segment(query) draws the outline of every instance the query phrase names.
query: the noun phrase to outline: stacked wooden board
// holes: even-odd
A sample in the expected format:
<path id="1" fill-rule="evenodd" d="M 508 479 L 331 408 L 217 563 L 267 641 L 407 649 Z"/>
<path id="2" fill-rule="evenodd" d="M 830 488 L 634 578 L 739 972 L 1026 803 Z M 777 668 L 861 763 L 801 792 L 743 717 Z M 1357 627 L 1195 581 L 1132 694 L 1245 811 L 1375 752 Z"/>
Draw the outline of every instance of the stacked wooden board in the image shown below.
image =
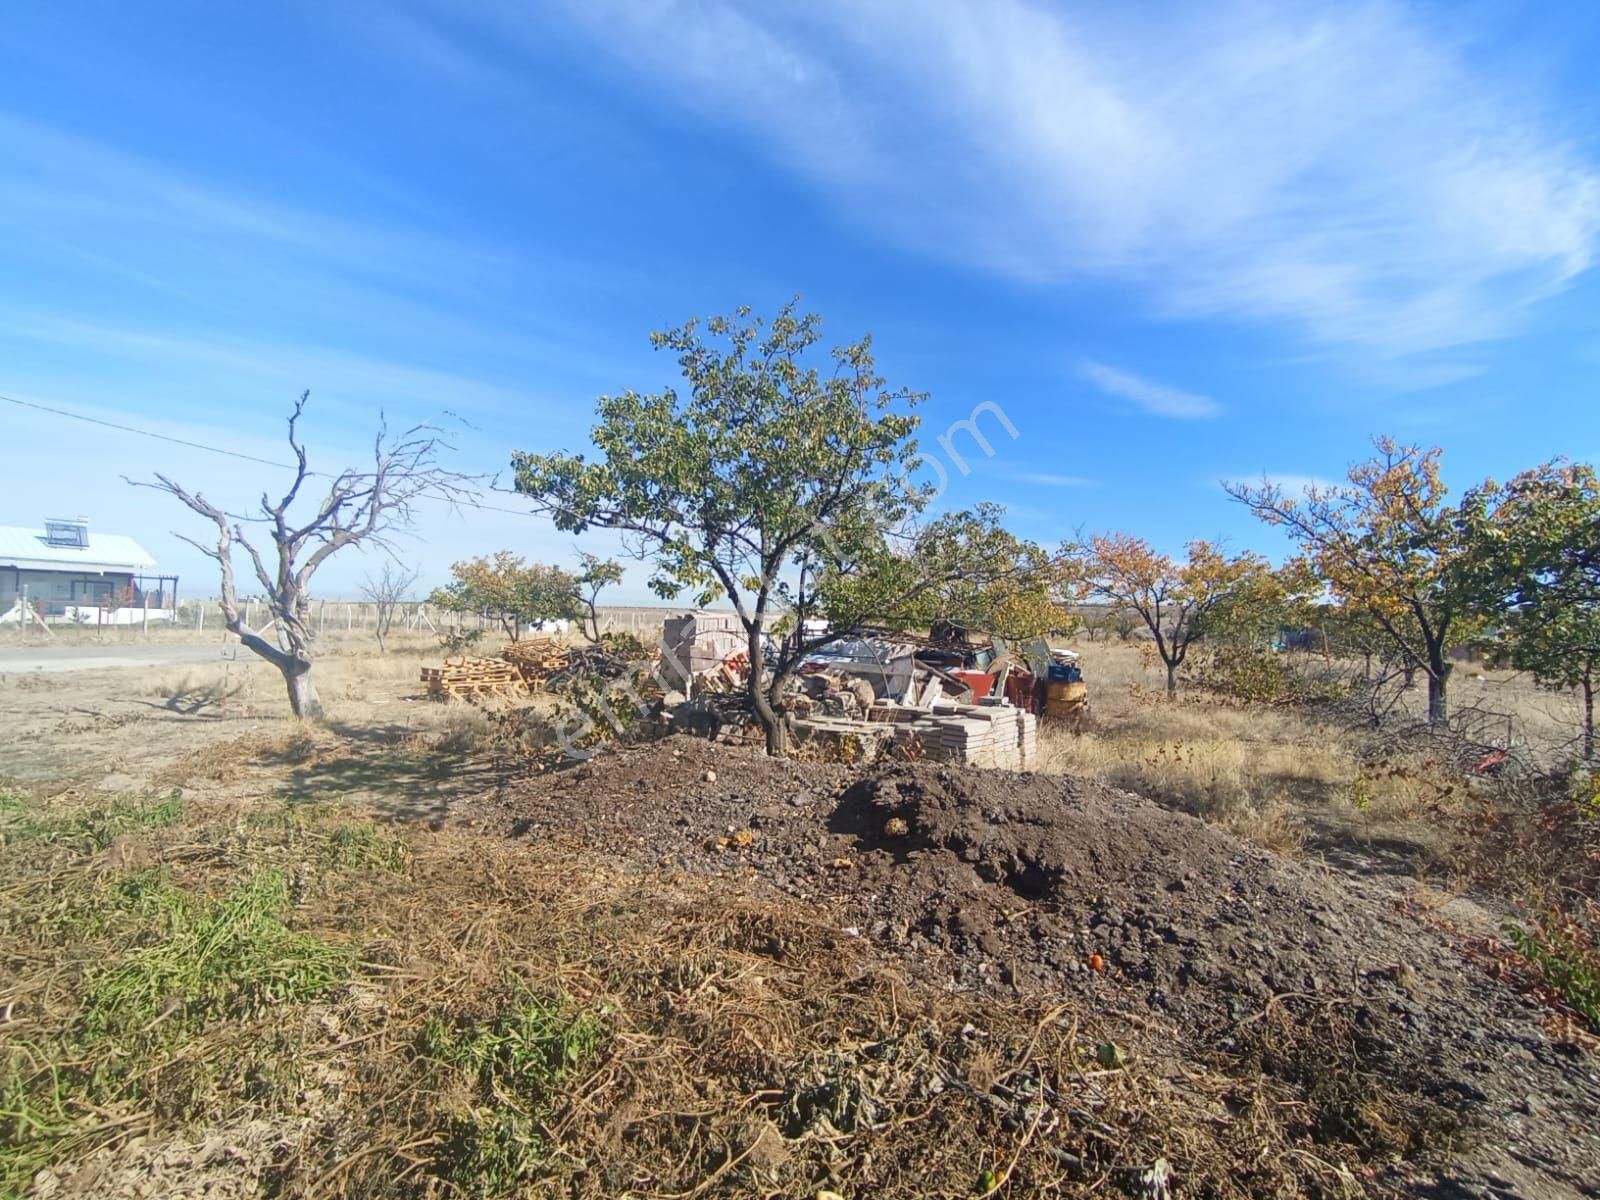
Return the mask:
<path id="1" fill-rule="evenodd" d="M 522 682 L 530 688 L 537 688 L 552 674 L 565 668 L 570 663 L 571 651 L 567 645 L 552 638 L 534 638 L 508 644 L 500 652 L 499 658 L 515 669 Z"/>
<path id="2" fill-rule="evenodd" d="M 524 695 L 525 689 L 521 676 L 513 665 L 501 660 L 463 657 L 455 661 L 447 659 L 442 667 L 422 667 L 421 678 L 430 697 L 441 700 L 457 698 L 470 700 L 488 696 L 512 698 Z"/>

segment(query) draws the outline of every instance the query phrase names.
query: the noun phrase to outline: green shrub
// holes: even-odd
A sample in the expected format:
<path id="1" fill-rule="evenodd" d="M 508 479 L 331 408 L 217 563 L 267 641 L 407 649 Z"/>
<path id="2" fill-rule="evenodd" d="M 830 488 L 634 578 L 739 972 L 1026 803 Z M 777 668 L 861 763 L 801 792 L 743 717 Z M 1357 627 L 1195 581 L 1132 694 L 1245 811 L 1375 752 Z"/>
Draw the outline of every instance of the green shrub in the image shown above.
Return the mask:
<path id="1" fill-rule="evenodd" d="M 449 1179 L 470 1194 L 493 1197 L 511 1195 L 536 1176 L 549 1151 L 539 1128 L 563 1080 L 598 1050 L 605 1032 L 596 1016 L 559 1000 L 521 992 L 504 1011 L 487 1023 L 453 1021 L 437 1014 L 426 1023 L 422 1036 L 422 1054 L 466 1086 L 471 1098 L 445 1132 L 447 1151 L 440 1160 Z"/>
<path id="2" fill-rule="evenodd" d="M 86 853 L 106 849 L 118 836 L 135 831 L 168 827 L 177 823 L 185 813 L 180 791 L 174 790 L 164 797 L 123 796 L 81 810 L 58 812 L 41 810 L 10 794 L 0 795 L 0 833 L 6 841 L 37 839 Z"/>
<path id="3" fill-rule="evenodd" d="M 287 928 L 281 915 L 289 900 L 287 885 L 280 871 L 263 869 L 216 901 L 186 909 L 181 905 L 165 905 L 171 915 L 168 934 L 154 943 L 131 950 L 90 984 L 83 1023 L 88 1037 L 135 1037 L 152 1033 L 160 1026 L 170 1029 L 196 1029 L 217 1016 L 247 1016 L 273 1004 L 307 999 L 325 993 L 348 976 L 353 955 L 312 935 Z"/>
<path id="4" fill-rule="evenodd" d="M 1539 972 L 1544 982 L 1574 1011 L 1600 1033 L 1600 956 L 1592 907 L 1582 915 L 1550 903 L 1543 903 L 1536 907 L 1527 925 L 1507 924 L 1505 931 L 1515 947 Z"/>

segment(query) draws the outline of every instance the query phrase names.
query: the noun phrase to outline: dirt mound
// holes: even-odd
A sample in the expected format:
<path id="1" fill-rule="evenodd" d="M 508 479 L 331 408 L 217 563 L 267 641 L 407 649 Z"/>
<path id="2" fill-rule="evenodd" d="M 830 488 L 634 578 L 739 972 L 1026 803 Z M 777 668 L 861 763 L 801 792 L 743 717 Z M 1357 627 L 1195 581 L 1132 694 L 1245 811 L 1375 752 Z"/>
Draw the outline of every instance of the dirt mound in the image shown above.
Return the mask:
<path id="1" fill-rule="evenodd" d="M 1178 1058 L 1267 1073 L 1297 1088 L 1308 1114 L 1307 1136 L 1357 1144 L 1372 1161 L 1424 1158 L 1452 1145 L 1450 1177 L 1458 1195 L 1589 1196 L 1600 1167 L 1594 1128 L 1600 1093 L 1591 1062 L 1544 1031 L 1539 1009 L 1467 960 L 1461 950 L 1416 918 L 1392 886 L 1284 858 L 1139 796 L 1061 777 L 909 764 L 860 767 L 769 760 L 756 752 L 675 737 L 540 779 L 503 795 L 479 815 L 512 833 L 574 839 L 651 867 L 740 876 L 827 908 L 843 930 L 899 957 L 908 973 L 945 990 L 1053 996 L 1142 1026 L 1166 1040 Z"/>
<path id="2" fill-rule="evenodd" d="M 1350 910 L 1333 882 L 1186 816 L 1127 793 L 1054 777 L 942 770 L 920 765 L 883 768 L 852 785 L 841 795 L 832 825 L 853 832 L 863 856 L 860 878 L 893 898 L 888 908 L 906 920 L 901 930 L 885 920 L 883 931 L 912 943 L 947 949 L 982 972 L 986 959 L 999 963 L 1009 984 L 1058 987 L 1101 972 L 1123 990 L 1140 990 L 1147 1005 L 1205 1021 L 1246 1016 L 1279 992 L 1318 994 L 1376 966 L 1385 914 Z"/>

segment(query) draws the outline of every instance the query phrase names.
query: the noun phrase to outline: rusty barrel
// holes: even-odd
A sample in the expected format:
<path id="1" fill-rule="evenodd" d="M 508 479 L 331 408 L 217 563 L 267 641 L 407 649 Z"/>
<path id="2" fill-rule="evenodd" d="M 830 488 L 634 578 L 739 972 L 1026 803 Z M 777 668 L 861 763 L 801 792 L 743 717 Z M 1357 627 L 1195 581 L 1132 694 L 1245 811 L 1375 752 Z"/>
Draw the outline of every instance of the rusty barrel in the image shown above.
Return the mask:
<path id="1" fill-rule="evenodd" d="M 1077 719 L 1087 703 L 1087 684 L 1083 681 L 1050 681 L 1047 686 L 1046 717 L 1051 718 Z"/>

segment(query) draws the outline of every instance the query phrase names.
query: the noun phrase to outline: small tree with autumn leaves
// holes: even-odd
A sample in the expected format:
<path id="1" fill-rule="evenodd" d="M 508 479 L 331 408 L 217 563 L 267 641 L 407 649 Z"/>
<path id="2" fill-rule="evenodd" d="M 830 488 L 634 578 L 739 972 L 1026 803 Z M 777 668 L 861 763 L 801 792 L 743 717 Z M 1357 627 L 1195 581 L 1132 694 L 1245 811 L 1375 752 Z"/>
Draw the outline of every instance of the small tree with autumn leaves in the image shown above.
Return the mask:
<path id="1" fill-rule="evenodd" d="M 1439 724 L 1447 717 L 1448 649 L 1467 635 L 1476 607 L 1475 587 L 1466 570 L 1466 540 L 1456 510 L 1446 503 L 1447 492 L 1440 473 L 1441 450 L 1400 444 L 1390 437 L 1375 438 L 1375 456 L 1350 468 L 1345 485 L 1307 488 L 1298 498 L 1267 481 L 1257 487 L 1225 483 L 1228 494 L 1251 509 L 1260 520 L 1284 530 L 1298 545 L 1305 562 L 1327 586 L 1338 603 L 1370 616 L 1391 645 L 1394 660 L 1414 665 L 1428 676 L 1428 721 Z"/>
<path id="2" fill-rule="evenodd" d="M 477 614 L 498 622 L 510 640 L 516 641 L 523 626 L 549 620 L 573 620 L 582 616 L 578 577 L 558 567 L 536 562 L 531 563 L 504 549 L 488 557 L 479 557 L 455 563 L 451 568 L 452 582 L 434 591 L 429 602 L 446 611 Z"/>
<path id="3" fill-rule="evenodd" d="M 1143 539 L 1124 534 L 1110 534 L 1063 546 L 1060 560 L 1061 576 L 1069 589 L 1138 616 L 1153 639 L 1157 653 L 1166 668 L 1168 694 L 1177 692 L 1178 674 L 1191 648 L 1207 635 L 1209 618 L 1220 610 L 1230 596 L 1269 577 L 1271 568 L 1263 558 L 1248 552 L 1230 556 L 1214 543 L 1201 540 L 1190 542 L 1183 562 L 1157 552 Z"/>

